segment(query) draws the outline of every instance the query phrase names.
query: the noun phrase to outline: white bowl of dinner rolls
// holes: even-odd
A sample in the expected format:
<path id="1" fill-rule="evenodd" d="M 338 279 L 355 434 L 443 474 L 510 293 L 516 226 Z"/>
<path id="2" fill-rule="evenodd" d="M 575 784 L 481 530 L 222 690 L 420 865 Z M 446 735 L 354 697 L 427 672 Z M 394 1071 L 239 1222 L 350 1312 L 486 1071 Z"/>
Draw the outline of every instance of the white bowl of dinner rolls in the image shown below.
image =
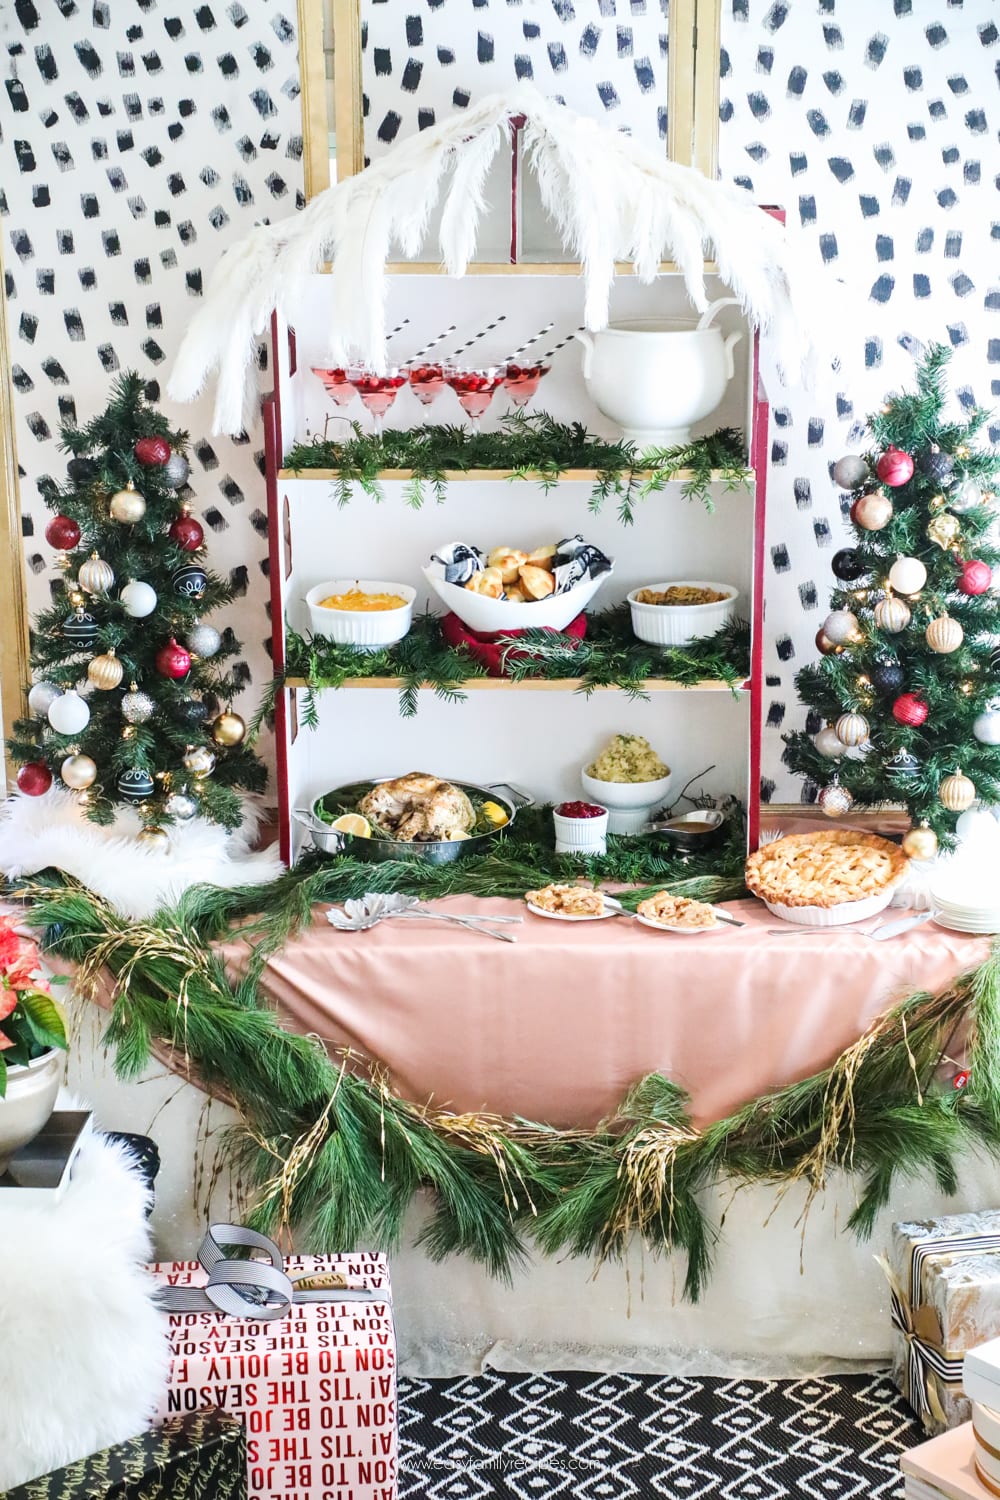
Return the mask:
<path id="1" fill-rule="evenodd" d="M 497 553 L 490 553 L 491 564 L 473 576 L 471 587 L 446 582 L 432 566 L 423 568 L 425 578 L 445 606 L 473 631 L 489 634 L 534 628 L 565 629 L 593 599 L 613 568 L 594 578 L 586 578 L 569 590 L 557 594 L 551 567 L 545 567 L 553 549 L 539 548 L 539 557 L 511 552 L 506 560 Z"/>

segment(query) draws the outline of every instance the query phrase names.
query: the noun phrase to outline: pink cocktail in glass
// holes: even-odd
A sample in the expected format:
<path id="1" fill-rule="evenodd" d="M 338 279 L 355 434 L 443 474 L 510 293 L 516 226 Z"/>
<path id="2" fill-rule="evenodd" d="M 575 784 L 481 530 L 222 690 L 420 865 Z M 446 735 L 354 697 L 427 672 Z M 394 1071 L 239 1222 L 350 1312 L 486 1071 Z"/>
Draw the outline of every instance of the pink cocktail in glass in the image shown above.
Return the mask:
<path id="1" fill-rule="evenodd" d="M 409 371 L 409 384 L 420 403 L 428 407 L 434 401 L 445 385 L 445 374 L 443 365 L 434 363 L 422 363 L 411 367 Z"/>
<path id="2" fill-rule="evenodd" d="M 446 370 L 445 380 L 455 392 L 462 407 L 470 419 L 474 431 L 478 431 L 480 422 L 495 393 L 503 383 L 506 370 L 505 365 L 474 368 L 452 367 Z"/>
<path id="3" fill-rule="evenodd" d="M 319 368 L 313 367 L 312 371 L 321 381 L 327 393 L 338 406 L 347 406 L 354 400 L 355 390 L 349 378 L 347 369 L 342 367 L 328 368 Z"/>
<path id="4" fill-rule="evenodd" d="M 351 383 L 374 420 L 377 435 L 381 435 L 385 415 L 394 402 L 400 390 L 407 382 L 407 377 L 394 366 L 379 375 L 367 367 L 352 367 L 348 372 Z"/>
<path id="5" fill-rule="evenodd" d="M 534 396 L 541 378 L 549 372 L 550 366 L 541 363 L 527 364 L 509 363 L 506 368 L 504 387 L 512 403 L 520 409 Z"/>

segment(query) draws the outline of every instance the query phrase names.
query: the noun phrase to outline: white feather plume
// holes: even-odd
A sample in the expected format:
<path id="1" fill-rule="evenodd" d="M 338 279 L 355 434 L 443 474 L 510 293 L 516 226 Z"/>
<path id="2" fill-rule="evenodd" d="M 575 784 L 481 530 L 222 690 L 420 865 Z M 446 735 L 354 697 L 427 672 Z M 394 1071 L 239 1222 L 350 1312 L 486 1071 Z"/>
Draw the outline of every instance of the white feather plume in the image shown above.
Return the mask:
<path id="1" fill-rule="evenodd" d="M 483 210 L 487 175 L 515 116 L 525 116 L 525 159 L 537 177 L 542 203 L 568 254 L 580 261 L 585 283 L 584 322 L 594 330 L 606 325 L 616 260 L 630 260 L 642 281 L 652 281 L 663 259 L 675 262 L 697 310 L 707 307 L 703 261 L 710 256 L 751 322 L 773 340 L 776 365 L 788 381 L 812 379 L 833 346 L 830 288 L 819 297 L 814 274 L 779 223 L 756 206 L 748 193 L 666 159 L 607 126 L 545 98 L 531 86 L 523 85 L 508 95 L 494 95 L 403 142 L 370 167 L 317 195 L 300 215 L 257 229 L 229 251 L 212 276 L 203 305 L 187 329 L 167 389 L 172 400 L 192 400 L 217 370 L 214 431 L 242 429 L 252 396 L 255 343 L 266 331 L 272 311 L 284 312 L 297 284 L 326 260 L 332 264 L 333 293 L 328 348 L 337 364 L 356 358 L 385 369 L 385 265 L 395 244 L 407 258 L 420 252 L 443 192 L 440 236 L 441 257 L 451 274 L 463 275 L 473 254 Z"/>

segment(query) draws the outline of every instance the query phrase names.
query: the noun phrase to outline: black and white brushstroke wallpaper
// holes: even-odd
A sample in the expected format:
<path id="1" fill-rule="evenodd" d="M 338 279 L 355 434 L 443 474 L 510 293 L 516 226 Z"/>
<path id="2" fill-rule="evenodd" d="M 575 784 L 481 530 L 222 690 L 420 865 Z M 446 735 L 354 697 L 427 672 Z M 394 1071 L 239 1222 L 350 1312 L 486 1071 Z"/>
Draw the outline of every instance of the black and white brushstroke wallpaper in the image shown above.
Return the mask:
<path id="1" fill-rule="evenodd" d="M 830 389 L 812 394 L 770 383 L 773 406 L 767 561 L 765 796 L 796 801 L 804 789 L 781 768 L 781 733 L 803 722 L 791 678 L 811 654 L 831 580 L 828 561 L 842 533 L 842 503 L 828 476 L 831 462 L 860 442 L 859 420 L 907 377 L 914 351 L 931 338 L 951 343 L 957 399 L 1000 407 L 999 29 L 993 0 L 809 0 L 722 0 L 720 163 L 723 175 L 748 185 L 760 202 L 782 204 L 809 257 L 847 287 L 855 317 L 844 324 L 840 369 Z M 63 471 L 57 443 L 60 421 L 99 409 L 109 373 L 132 364 L 158 387 L 219 255 L 258 220 L 293 213 L 302 200 L 301 136 L 294 4 L 286 0 L 0 0 L 0 36 L 7 60 L 0 114 L 0 196 L 31 603 L 43 603 L 52 575 L 37 480 Z M 367 149 L 429 123 L 429 78 L 446 76 L 451 107 L 527 77 L 546 92 L 644 135 L 665 134 L 666 0 L 366 0 Z M 194 437 L 193 481 L 217 568 L 232 575 L 241 595 L 230 621 L 244 642 L 249 700 L 267 673 L 266 551 L 260 430 L 236 440 L 206 437 L 209 405 L 205 402 L 170 412 Z"/>

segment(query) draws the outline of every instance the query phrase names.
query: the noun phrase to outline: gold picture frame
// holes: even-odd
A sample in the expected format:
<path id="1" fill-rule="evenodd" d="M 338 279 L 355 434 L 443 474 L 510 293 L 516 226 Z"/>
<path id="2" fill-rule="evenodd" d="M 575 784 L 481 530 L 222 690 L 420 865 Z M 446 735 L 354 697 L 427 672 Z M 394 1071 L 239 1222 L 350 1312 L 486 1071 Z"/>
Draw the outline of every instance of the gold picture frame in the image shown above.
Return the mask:
<path id="1" fill-rule="evenodd" d="M 18 468 L 11 381 L 11 349 L 9 337 L 6 296 L 0 293 L 0 556 L 5 577 L 0 578 L 0 707 L 5 741 L 12 733 L 15 719 L 22 716 L 25 708 L 25 688 L 30 676 L 28 616 Z M 5 781 L 12 779 L 5 748 L 3 760 Z M 0 278 L 3 272 L 2 246 L 0 248 Z"/>
<path id="2" fill-rule="evenodd" d="M 330 116 L 335 131 L 338 180 L 359 172 L 364 163 L 362 96 L 361 0 L 297 0 L 298 14 L 305 192 L 307 200 L 330 186 Z M 719 55 L 721 0 L 671 0 L 669 17 L 667 154 L 670 160 L 696 167 L 710 177 L 717 175 L 719 108 Z M 327 58 L 333 46 L 332 80 L 327 77 Z"/>

